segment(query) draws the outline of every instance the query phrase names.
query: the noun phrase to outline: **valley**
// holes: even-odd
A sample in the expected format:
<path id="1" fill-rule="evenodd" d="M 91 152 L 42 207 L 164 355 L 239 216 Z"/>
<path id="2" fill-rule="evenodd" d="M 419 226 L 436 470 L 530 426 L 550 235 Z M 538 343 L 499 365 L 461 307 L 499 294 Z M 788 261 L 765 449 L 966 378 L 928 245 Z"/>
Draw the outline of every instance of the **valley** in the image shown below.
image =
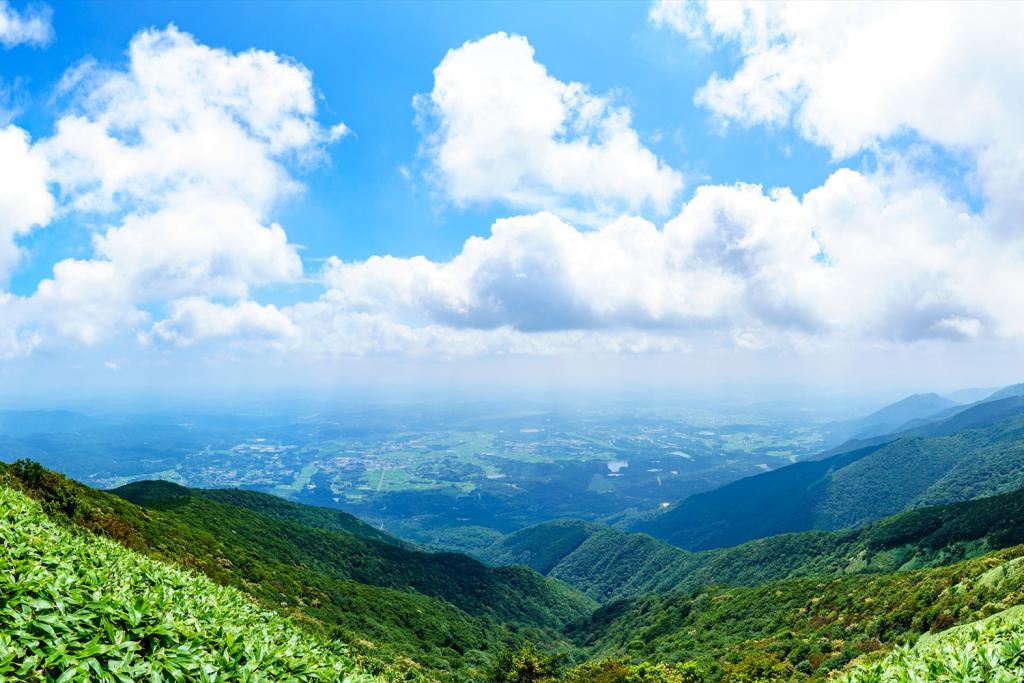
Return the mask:
<path id="1" fill-rule="evenodd" d="M 7 414 L 0 422 L 0 446 L 9 458 L 29 457 L 102 489 L 141 479 L 161 479 L 195 487 L 235 487 L 266 492 L 295 501 L 345 510 L 402 537 L 424 543 L 465 549 L 528 525 L 562 517 L 596 520 L 631 517 L 656 511 L 690 495 L 812 455 L 821 448 L 829 413 L 798 412 L 771 406 L 700 408 L 683 406 L 644 411 L 618 407 L 541 407 L 530 409 L 496 404 L 481 406 L 401 406 L 244 416 L 160 415 Z"/>
<path id="2" fill-rule="evenodd" d="M 1024 2 L 712 0 L 343 0 L 0 0 L 0 683 L 1024 683 L 1024 40 Z"/>
<path id="3" fill-rule="evenodd" d="M 325 661 L 371 680 L 499 681 L 517 666 L 550 673 L 538 680 L 647 682 L 822 681 L 841 674 L 851 681 L 869 680 L 892 659 L 916 667 L 914 657 L 938 657 L 925 643 L 948 641 L 972 653 L 962 625 L 987 638 L 1017 637 L 1016 606 L 1024 602 L 1024 450 L 1024 403 L 1013 390 L 907 423 L 894 433 L 851 440 L 821 457 L 791 440 L 812 428 L 718 424 L 717 430 L 648 418 L 585 438 L 580 424 L 548 414 L 490 418 L 492 432 L 447 431 L 444 438 L 421 423 L 393 432 L 329 433 L 340 427 L 321 418 L 288 419 L 259 433 L 252 423 L 216 428 L 208 417 L 202 440 L 235 441 L 240 434 L 256 434 L 220 452 L 211 443 L 201 452 L 209 466 L 189 476 L 215 487 L 182 485 L 193 457 L 148 463 L 158 477 L 120 474 L 127 482 L 103 492 L 26 460 L 0 467 L 5 515 L 29 514 L 18 496 L 28 495 L 50 524 L 96 538 L 231 587 L 310 635 L 309 648 L 345 645 Z M 706 486 L 719 477 L 726 483 L 665 506 L 625 475 L 637 462 L 658 463 L 671 456 L 690 462 Z M 8 443 L 37 444 L 101 429 L 123 439 L 144 427 L 128 422 L 115 431 L 82 415 L 71 419 L 73 430 L 39 432 L 60 423 L 53 415 L 15 421 L 7 414 Z M 585 467 L 615 484 L 602 492 L 604 507 L 567 495 L 545 503 L 540 473 L 559 466 L 567 474 Z M 742 435 L 749 444 L 774 434 L 773 448 L 789 447 L 778 465 L 736 480 L 737 469 L 710 466 L 712 454 L 734 464 L 766 458 L 764 452 L 731 453 L 725 443 Z M 380 480 L 381 462 L 396 463 L 395 471 L 419 472 L 429 462 L 447 464 L 421 480 L 403 479 L 389 492 Z M 518 500 L 495 515 L 486 483 L 512 479 Z M 328 502 L 316 497 L 331 473 L 361 481 L 354 498 L 334 489 Z M 459 497 L 477 499 L 489 525 L 464 516 Z M 199 421 L 155 431 L 165 436 L 199 431 Z M 358 445 L 362 456 L 324 457 L 330 449 Z M 824 421 L 813 441 L 820 446 L 837 429 Z M 39 553 L 54 552 L 41 535 L 26 541 Z M 200 647 L 180 667 L 204 666 Z M 332 439 L 298 445 L 298 432 Z M 251 667 L 250 654 L 239 653 L 229 666 Z M 169 628 L 167 638 L 207 638 Z M 409 508 L 389 509 L 398 494 L 407 497 Z M 524 500 L 545 507 L 540 514 L 526 514 Z M 899 649 L 921 640 L 921 655 Z M 449 495 L 449 510 L 430 502 Z M 389 516 L 348 513 L 379 509 Z M 223 487 L 220 477 L 244 479 Z M 568 487 L 548 474 L 550 486 Z"/>

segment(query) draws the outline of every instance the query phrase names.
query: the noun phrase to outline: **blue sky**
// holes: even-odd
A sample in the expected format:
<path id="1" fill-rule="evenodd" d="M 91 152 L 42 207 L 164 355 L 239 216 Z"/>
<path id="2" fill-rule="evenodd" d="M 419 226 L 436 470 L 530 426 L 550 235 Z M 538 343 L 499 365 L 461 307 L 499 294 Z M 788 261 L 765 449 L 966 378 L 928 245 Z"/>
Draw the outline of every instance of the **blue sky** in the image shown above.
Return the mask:
<path id="1" fill-rule="evenodd" d="M 116 371 L 138 385 L 175 367 L 223 378 L 249 374 L 270 356 L 277 371 L 390 366 L 485 367 L 556 364 L 584 352 L 580 373 L 611 364 L 683 368 L 761 368 L 765 382 L 859 359 L 888 371 L 920 358 L 898 381 L 915 387 L 952 356 L 976 359 L 949 382 L 997 380 L 1024 327 L 1008 310 L 1020 267 L 1015 192 L 1021 142 L 1016 45 L 1008 32 L 988 29 L 996 17 L 1012 27 L 1020 8 L 801 9 L 798 5 L 709 7 L 699 3 L 56 3 L 52 6 L 0 3 L 4 16 L 47 20 L 49 36 L 8 39 L 0 57 L 8 133 L 26 136 L 26 157 L 43 158 L 48 201 L 11 230 L 3 371 L 20 382 L 80 366 L 84 384 L 104 383 Z M 282 105 L 279 122 L 303 126 L 308 139 L 282 152 L 236 109 L 229 110 L 253 146 L 223 154 L 253 153 L 299 191 L 269 190 L 239 200 L 256 218 L 215 239 L 211 230 L 225 221 L 199 212 L 185 228 L 179 211 L 209 200 L 208 212 L 230 210 L 209 198 L 236 177 L 215 176 L 202 158 L 163 172 L 153 145 L 136 145 L 156 124 L 198 131 L 204 116 L 220 116 L 224 84 L 196 86 L 194 111 L 150 111 L 125 130 L 113 119 L 137 113 L 111 87 L 148 92 L 190 50 L 204 56 L 187 68 L 243 62 L 247 50 L 273 56 L 277 75 L 302 80 L 288 97 L 313 97 L 312 111 Z M 96 124 L 149 174 L 145 189 L 80 168 L 110 161 L 57 129 L 72 118 Z M 564 118 L 551 136 L 487 112 L 523 102 L 525 116 L 545 105 L 554 96 Z M 156 37 L 144 52 L 158 67 L 123 86 L 134 65 L 127 53 L 145 31 Z M 890 40 L 923 27 L 949 38 L 923 57 L 915 39 Z M 155 262 L 171 226 L 181 246 L 174 259 Z M 519 87 L 504 105 L 472 98 L 494 82 L 497 101 Z M 234 253 L 247 225 L 253 229 L 253 253 Z M 481 148 L 481 140 L 515 142 L 501 154 Z M 61 91 L 58 84 L 83 63 L 85 76 Z M 342 121 L 350 133 L 332 142 L 327 131 Z M 89 293 L 87 302 L 48 289 Z M 95 196 L 95 183 L 109 183 L 110 195 Z M 474 82 L 493 60 L 496 72 Z M 77 272 L 54 274 L 61 261 Z"/>
<path id="2" fill-rule="evenodd" d="M 467 236 L 486 234 L 493 220 L 508 213 L 503 207 L 471 207 L 461 210 L 436 205 L 428 188 L 404 180 L 397 167 L 416 168 L 421 137 L 414 122 L 413 95 L 431 91 L 433 69 L 449 49 L 499 30 L 527 35 L 539 58 L 557 78 L 588 83 L 595 92 L 616 92 L 630 107 L 649 147 L 672 165 L 685 169 L 697 179 L 728 183 L 740 181 L 787 186 L 801 192 L 820 184 L 833 168 L 827 151 L 803 141 L 789 130 L 737 129 L 722 136 L 704 110 L 694 105 L 691 95 L 713 71 L 727 71 L 736 64 L 729 51 L 680 50 L 678 38 L 649 25 L 646 4 L 634 2 L 595 3 L 582 12 L 578 3 L 255 3 L 241 6 L 229 3 L 104 2 L 60 4 L 52 17 L 57 40 L 46 49 L 13 50 L 4 55 L 3 80 L 24 79 L 29 102 L 18 123 L 40 137 L 53 129 L 54 113 L 45 103 L 66 68 L 89 54 L 105 63 L 121 63 L 130 38 L 140 29 L 175 24 L 206 44 L 239 51 L 259 46 L 293 58 L 310 68 L 322 97 L 322 119 L 339 118 L 352 128 L 357 137 L 330 149 L 330 164 L 303 173 L 308 195 L 284 208 L 280 216 L 293 240 L 308 247 L 303 256 L 314 259 L 333 254 L 349 260 L 385 253 L 446 259 L 456 254 Z M 54 231 L 35 234 L 26 267 L 15 276 L 13 290 L 28 294 L 67 251 L 68 235 Z M 88 248 L 86 235 L 79 235 L 79 248 Z"/>

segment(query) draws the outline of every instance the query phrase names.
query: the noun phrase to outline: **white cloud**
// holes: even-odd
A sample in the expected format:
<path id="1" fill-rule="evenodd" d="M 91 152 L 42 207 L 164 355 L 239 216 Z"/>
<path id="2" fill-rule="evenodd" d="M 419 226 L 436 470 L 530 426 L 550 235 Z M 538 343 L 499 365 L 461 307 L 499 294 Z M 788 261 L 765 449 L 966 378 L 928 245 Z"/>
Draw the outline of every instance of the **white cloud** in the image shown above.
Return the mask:
<path id="1" fill-rule="evenodd" d="M 328 140 L 331 142 L 335 142 L 344 138 L 352 134 L 351 130 L 345 123 L 338 123 L 331 127 L 328 132 Z"/>
<path id="2" fill-rule="evenodd" d="M 19 45 L 27 45 L 42 47 L 49 45 L 53 39 L 53 32 L 51 23 L 52 11 L 48 5 L 36 5 L 23 12 L 16 11 L 6 0 L 0 0 L 0 46 L 6 49 L 10 49 Z"/>
<path id="3" fill-rule="evenodd" d="M 316 122 L 312 76 L 306 68 L 270 52 L 253 50 L 236 54 L 198 44 L 193 37 L 174 28 L 143 31 L 132 39 L 127 69 L 106 69 L 87 59 L 65 75 L 60 90 L 69 102 L 69 112 L 59 120 L 56 135 L 45 143 L 59 184 L 79 210 L 113 211 L 132 201 L 144 206 L 173 201 L 178 193 L 186 191 L 238 198 L 265 212 L 278 200 L 300 189 L 282 163 L 290 159 L 316 156 L 332 135 Z"/>
<path id="4" fill-rule="evenodd" d="M 20 251 L 14 241 L 16 236 L 25 234 L 34 227 L 48 224 L 54 213 L 54 201 L 47 188 L 47 166 L 42 155 L 31 149 L 28 133 L 14 126 L 0 127 L 0 292 L 11 271 L 20 258 Z"/>
<path id="5" fill-rule="evenodd" d="M 427 134 L 426 148 L 440 190 L 455 204 L 500 202 L 518 209 L 544 209 L 583 218 L 651 208 L 666 213 L 682 185 L 682 177 L 641 144 L 627 108 L 615 105 L 610 98 L 592 95 L 582 83 L 558 81 L 534 57 L 534 51 L 525 37 L 496 33 L 449 51 L 434 72 L 434 90 L 428 95 L 418 96 L 415 102 Z"/>
<path id="6" fill-rule="evenodd" d="M 487 238 L 471 238 L 450 262 L 377 256 L 354 264 L 331 259 L 323 271 L 327 291 L 320 301 L 285 310 L 312 339 L 336 352 L 366 353 L 368 349 L 484 348 L 492 352 L 571 348 L 585 337 L 590 344 L 612 349 L 623 339 L 644 340 L 645 349 L 677 348 L 679 344 L 734 345 L 750 348 L 831 344 L 904 343 L 930 339 L 1020 338 L 1024 333 L 1024 293 L 1010 281 L 1024 269 L 1024 243 L 1007 244 L 984 229 L 982 220 L 947 199 L 939 185 L 897 168 L 869 175 L 843 169 L 801 198 L 784 188 L 767 192 L 755 185 L 702 186 L 677 216 L 660 229 L 643 218 L 622 218 L 591 230 L 580 230 L 548 213 L 498 220 Z"/>
<path id="7" fill-rule="evenodd" d="M 858 3 L 754 2 L 681 4 L 664 0 L 652 6 L 651 20 L 673 28 L 689 38 L 737 46 L 742 60 L 731 76 L 712 75 L 695 100 L 722 118 L 743 124 L 794 125 L 805 138 L 828 148 L 838 159 L 884 143 L 893 137 L 910 132 L 950 150 L 967 152 L 973 159 L 994 228 L 1017 229 L 1024 205 L 1019 189 L 1024 179 L 1024 49 L 1019 29 L 1024 23 L 1024 3 L 948 3 L 932 2 Z"/>
<path id="8" fill-rule="evenodd" d="M 260 304 L 250 301 L 242 301 L 230 306 L 214 303 L 198 297 L 177 300 L 171 307 L 171 313 L 168 318 L 155 324 L 150 332 L 142 335 L 141 339 L 145 344 L 153 341 L 183 347 L 191 346 L 199 342 L 214 339 L 244 339 L 250 342 L 278 341 L 296 337 L 298 332 L 293 322 L 273 306 Z"/>
<path id="9" fill-rule="evenodd" d="M 128 333 L 166 309 L 172 316 L 165 329 L 177 329 L 188 321 L 188 339 L 221 336 L 224 330 L 254 331 L 233 312 L 253 313 L 247 299 L 255 288 L 302 278 L 302 263 L 282 228 L 268 219 L 280 201 L 301 191 L 288 166 L 320 157 L 323 145 L 343 134 L 343 123 L 327 131 L 315 121 L 315 93 L 308 69 L 270 52 L 252 50 L 236 54 L 202 45 L 173 26 L 166 29 L 142 31 L 130 42 L 127 68 L 105 68 L 88 59 L 67 72 L 59 89 L 67 113 L 59 117 L 54 135 L 38 142 L 30 152 L 58 189 L 63 211 L 101 226 L 94 236 L 92 258 L 62 261 L 31 297 L 8 297 L 2 306 L 9 339 L 33 340 L 32 347 L 65 338 L 88 344 Z M 32 202 L 19 195 L 19 207 L 36 207 L 34 212 L 0 218 L 0 239 L 50 219 L 44 196 Z M 195 298 L 239 300 L 239 307 L 206 308 L 236 316 L 230 325 L 212 325 L 213 315 L 198 316 Z M 9 165 L 6 158 L 0 173 L 17 173 L 25 184 L 33 181 L 25 163 Z M 26 141 L 7 131 L 0 142 L 24 151 Z M 211 334 L 205 334 L 196 326 L 211 322 Z M 9 347 L 30 348 L 23 341 Z"/>
<path id="10" fill-rule="evenodd" d="M 196 293 L 212 296 L 245 297 L 253 287 L 298 279 L 302 273 L 301 262 L 281 227 L 275 224 L 264 225 L 254 208 L 232 197 L 212 198 L 201 194 L 191 199 L 186 195 L 171 205 L 151 213 L 128 215 L 119 226 L 111 228 L 95 238 L 95 254 L 115 266 L 123 287 L 131 292 L 135 301 L 160 301 Z"/>
<path id="11" fill-rule="evenodd" d="M 536 60 L 526 39 L 497 33 L 449 52 L 435 72 L 435 90 L 418 106 L 433 123 L 426 147 L 442 190 L 456 203 L 501 202 L 533 213 L 497 220 L 488 236 L 470 238 L 450 261 L 379 256 L 355 263 L 329 258 L 320 276 L 325 292 L 317 299 L 279 307 L 258 303 L 261 288 L 303 278 L 297 248 L 271 217 L 281 202 L 303 192 L 291 168 L 322 155 L 323 145 L 349 134 L 343 123 L 327 129 L 318 124 L 310 71 L 272 53 L 216 51 L 173 28 L 140 33 L 132 42 L 127 67 L 110 70 L 87 60 L 67 73 L 60 90 L 64 111 L 53 136 L 31 145 L 23 130 L 0 129 L 0 210 L 0 271 L 16 262 L 15 238 L 55 215 L 46 180 L 55 184 L 61 210 L 97 225 L 91 259 L 64 259 L 29 298 L 0 293 L 0 356 L 24 354 L 63 338 L 87 346 L 118 336 L 165 348 L 241 345 L 294 358 L 379 354 L 443 356 L 522 354 L 645 353 L 691 349 L 901 345 L 926 340 L 1019 340 L 1024 338 L 1024 235 L 1012 229 L 1023 164 L 1019 133 L 1010 112 L 1020 94 L 1005 92 L 1004 73 L 976 77 L 980 101 L 955 112 L 960 129 L 909 105 L 887 80 L 876 93 L 850 61 L 865 55 L 859 41 L 886 35 L 890 23 L 845 5 L 836 10 L 717 3 L 707 6 L 657 5 L 651 18 L 704 42 L 736 41 L 744 55 L 736 78 L 712 78 L 699 97 L 720 116 L 747 124 L 794 125 L 839 156 L 867 147 L 878 149 L 879 171 L 840 170 L 805 195 L 743 183 L 699 186 L 674 218 L 658 223 L 642 216 L 671 208 L 681 179 L 639 143 L 626 110 L 576 84 L 557 81 Z M 909 168 L 883 141 L 907 128 L 940 145 L 969 150 L 990 202 L 980 214 L 950 199 L 941 181 Z M 968 77 L 952 69 L 949 81 L 933 77 L 916 96 L 952 111 Z M 848 78 L 851 90 L 871 99 L 871 111 L 860 119 L 817 99 L 844 100 L 829 79 Z M 818 30 L 840 36 L 836 48 L 816 36 Z M 994 67 L 979 57 L 962 68 Z"/>

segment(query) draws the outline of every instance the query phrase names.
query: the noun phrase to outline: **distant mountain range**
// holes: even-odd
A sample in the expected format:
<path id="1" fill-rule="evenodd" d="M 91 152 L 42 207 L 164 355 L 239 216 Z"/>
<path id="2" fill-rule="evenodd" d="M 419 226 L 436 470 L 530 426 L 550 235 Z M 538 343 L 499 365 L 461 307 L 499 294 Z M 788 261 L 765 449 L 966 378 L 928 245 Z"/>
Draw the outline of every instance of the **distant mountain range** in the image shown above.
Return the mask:
<path id="1" fill-rule="evenodd" d="M 557 520 L 536 525 L 511 534 L 477 554 L 494 565 L 523 565 L 576 587 L 601 604 L 653 592 L 690 591 L 713 584 L 752 585 L 799 576 L 880 573 L 946 565 L 996 550 L 1024 543 L 1024 489 L 1009 493 L 945 506 L 926 507 L 894 515 L 854 529 L 834 531 L 808 531 L 761 538 L 732 547 L 696 552 L 686 551 L 645 534 L 624 531 L 610 526 L 573 520 Z"/>
<path id="2" fill-rule="evenodd" d="M 945 395 L 934 393 L 914 394 L 881 408 L 866 416 L 829 424 L 826 428 L 826 442 L 831 450 L 848 442 L 862 443 L 868 440 L 904 431 L 914 427 L 944 419 L 983 403 L 1024 395 L 1024 384 L 1017 384 L 998 389 L 986 389 L 974 388 L 955 391 Z"/>
<path id="3" fill-rule="evenodd" d="M 986 400 L 954 410 L 944 408 L 934 420 L 915 421 L 901 432 L 853 441 L 813 459 L 733 482 L 717 489 L 690 497 L 655 518 L 637 523 L 632 530 L 645 532 L 686 549 L 695 550 L 729 546 L 770 535 L 814 529 L 836 529 L 860 524 L 913 507 L 953 502 L 1011 491 L 1024 486 L 1024 452 L 1018 442 L 1024 432 L 1024 398 L 1018 394 L 1024 386 L 1018 385 L 1002 390 Z M 921 405 L 915 400 L 887 414 L 906 416 L 906 405 Z M 937 405 L 931 398 L 923 402 Z"/>
<path id="4" fill-rule="evenodd" d="M 173 670 L 185 681 L 215 672 L 243 680 L 255 670 L 283 680 L 479 681 L 562 680 L 574 683 L 899 680 L 904 670 L 954 672 L 962 665 L 975 670 L 998 657 L 1005 671 L 1024 672 L 1019 646 L 1024 632 L 1024 545 L 1024 385 L 1015 385 L 964 406 L 928 394 L 911 397 L 866 417 L 863 425 L 901 425 L 888 435 L 864 435 L 820 456 L 694 496 L 638 526 L 649 534 L 574 520 L 547 521 L 480 545 L 479 558 L 413 546 L 340 511 L 302 505 L 252 491 L 191 489 L 163 481 L 140 481 L 109 491 L 90 489 L 31 462 L 0 465 L 0 677 L 56 679 L 107 669 L 122 673 L 121 680 L 155 679 Z M 917 641 L 919 650 L 882 656 L 897 645 Z M 925 647 L 942 647 L 941 663 Z"/>
<path id="5" fill-rule="evenodd" d="M 934 393 L 912 395 L 878 410 L 866 416 L 834 425 L 831 430 L 849 439 L 863 439 L 900 430 L 909 422 L 920 419 L 926 419 L 944 410 L 959 407 L 959 403 Z"/>

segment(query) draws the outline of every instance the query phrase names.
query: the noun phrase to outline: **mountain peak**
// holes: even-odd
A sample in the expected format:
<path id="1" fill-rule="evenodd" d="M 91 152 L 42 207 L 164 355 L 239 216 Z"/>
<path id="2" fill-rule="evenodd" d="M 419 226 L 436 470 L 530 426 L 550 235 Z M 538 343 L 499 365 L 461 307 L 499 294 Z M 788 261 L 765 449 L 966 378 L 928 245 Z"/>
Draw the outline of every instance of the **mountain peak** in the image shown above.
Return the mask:
<path id="1" fill-rule="evenodd" d="M 985 401 L 993 401 L 1013 397 L 1024 396 L 1024 383 L 1019 383 L 1017 384 L 1009 385 L 997 391 L 986 398 Z"/>

